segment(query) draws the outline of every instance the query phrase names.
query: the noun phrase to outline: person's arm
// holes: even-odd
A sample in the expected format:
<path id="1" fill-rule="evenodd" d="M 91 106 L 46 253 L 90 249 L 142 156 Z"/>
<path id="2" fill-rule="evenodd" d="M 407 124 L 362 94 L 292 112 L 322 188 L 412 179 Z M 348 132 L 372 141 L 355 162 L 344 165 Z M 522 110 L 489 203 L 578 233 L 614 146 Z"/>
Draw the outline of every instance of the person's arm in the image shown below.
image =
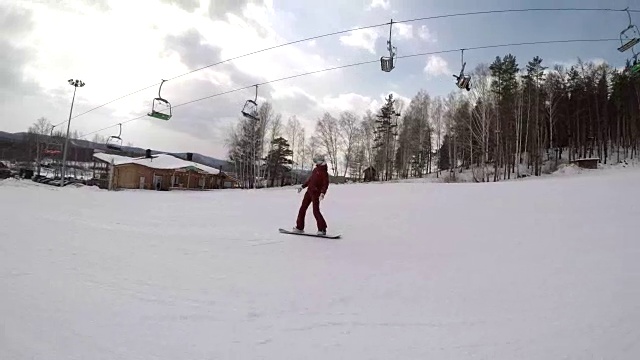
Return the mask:
<path id="1" fill-rule="evenodd" d="M 300 186 L 297 191 L 298 191 L 299 194 L 304 188 L 308 187 L 309 183 L 311 179 L 311 176 L 309 176 L 305 182 L 301 185 Z"/>
<path id="2" fill-rule="evenodd" d="M 322 186 L 320 190 L 320 193 L 324 196 L 326 193 L 328 189 L 329 183 L 329 177 L 328 173 L 323 173 L 322 180 Z"/>
<path id="3" fill-rule="evenodd" d="M 302 187 L 303 189 L 307 187 L 308 187 L 311 177 L 310 175 L 305 182 L 301 185 L 301 189 Z"/>

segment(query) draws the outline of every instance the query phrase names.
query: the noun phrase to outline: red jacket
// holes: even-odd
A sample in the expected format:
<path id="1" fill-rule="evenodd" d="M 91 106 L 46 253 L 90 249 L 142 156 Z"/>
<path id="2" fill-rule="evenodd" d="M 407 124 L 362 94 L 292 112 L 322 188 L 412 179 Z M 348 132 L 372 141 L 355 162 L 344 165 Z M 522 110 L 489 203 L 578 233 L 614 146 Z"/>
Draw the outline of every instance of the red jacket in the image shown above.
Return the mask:
<path id="1" fill-rule="evenodd" d="M 325 194 L 327 190 L 329 185 L 329 181 L 328 168 L 326 164 L 321 165 L 317 165 L 313 170 L 311 175 L 305 182 L 302 186 L 302 188 L 308 188 L 307 192 L 309 192 L 314 195 Z"/>

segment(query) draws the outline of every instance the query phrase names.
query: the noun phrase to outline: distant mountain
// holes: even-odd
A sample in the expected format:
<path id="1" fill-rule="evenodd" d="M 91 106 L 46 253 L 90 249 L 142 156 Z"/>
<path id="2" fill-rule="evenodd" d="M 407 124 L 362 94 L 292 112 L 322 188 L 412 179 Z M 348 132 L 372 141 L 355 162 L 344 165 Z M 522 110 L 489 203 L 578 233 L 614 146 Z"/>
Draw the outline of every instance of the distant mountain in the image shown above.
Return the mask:
<path id="1" fill-rule="evenodd" d="M 228 171 L 232 169 L 233 165 L 227 161 L 211 157 L 197 153 L 193 153 L 193 161 L 201 164 Z M 69 142 L 73 146 L 103 151 L 112 153 L 114 151 L 107 148 L 105 144 L 81 139 L 70 139 Z M 136 157 L 137 156 L 145 156 L 146 148 L 122 146 L 122 151 L 123 155 Z M 11 133 L 0 131 L 0 140 L 19 141 L 23 141 L 27 133 L 23 132 L 15 133 Z M 173 155 L 181 158 L 186 159 L 188 153 L 172 153 L 159 150 L 151 150 L 152 154 L 159 154 L 161 153 Z M 48 137 L 48 135 L 43 136 Z"/>
<path id="2" fill-rule="evenodd" d="M 6 140 L 17 141 L 21 141 L 26 134 L 27 133 L 22 132 L 18 133 L 10 133 L 2 131 L 0 131 L 0 139 Z"/>

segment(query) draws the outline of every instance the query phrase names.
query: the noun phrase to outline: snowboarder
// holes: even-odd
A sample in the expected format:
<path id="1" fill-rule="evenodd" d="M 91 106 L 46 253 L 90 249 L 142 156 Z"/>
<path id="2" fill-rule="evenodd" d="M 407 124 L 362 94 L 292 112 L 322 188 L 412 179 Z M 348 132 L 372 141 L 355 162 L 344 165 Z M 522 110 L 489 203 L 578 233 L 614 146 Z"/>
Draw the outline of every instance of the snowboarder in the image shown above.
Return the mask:
<path id="1" fill-rule="evenodd" d="M 303 232 L 306 212 L 310 204 L 313 204 L 313 214 L 317 223 L 318 235 L 326 235 L 327 224 L 320 211 L 320 201 L 323 200 L 329 185 L 329 179 L 328 170 L 324 155 L 317 155 L 312 159 L 316 166 L 313 170 L 311 176 L 298 189 L 298 193 L 307 188 L 297 217 L 296 226 L 293 230 L 296 232 Z"/>

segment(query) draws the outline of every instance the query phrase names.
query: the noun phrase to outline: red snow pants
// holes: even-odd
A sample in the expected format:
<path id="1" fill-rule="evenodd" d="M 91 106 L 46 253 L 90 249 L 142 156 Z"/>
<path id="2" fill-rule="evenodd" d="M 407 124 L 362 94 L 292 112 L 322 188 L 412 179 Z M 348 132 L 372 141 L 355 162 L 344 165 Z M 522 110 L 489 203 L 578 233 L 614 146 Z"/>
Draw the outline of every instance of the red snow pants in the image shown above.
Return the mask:
<path id="1" fill-rule="evenodd" d="M 304 196 L 297 218 L 296 227 L 301 230 L 304 230 L 304 224 L 305 220 L 306 212 L 310 204 L 313 204 L 313 214 L 316 220 L 318 231 L 326 231 L 327 225 L 320 211 L 320 203 L 319 194 L 313 193 L 313 194 L 309 191 L 307 191 Z"/>

